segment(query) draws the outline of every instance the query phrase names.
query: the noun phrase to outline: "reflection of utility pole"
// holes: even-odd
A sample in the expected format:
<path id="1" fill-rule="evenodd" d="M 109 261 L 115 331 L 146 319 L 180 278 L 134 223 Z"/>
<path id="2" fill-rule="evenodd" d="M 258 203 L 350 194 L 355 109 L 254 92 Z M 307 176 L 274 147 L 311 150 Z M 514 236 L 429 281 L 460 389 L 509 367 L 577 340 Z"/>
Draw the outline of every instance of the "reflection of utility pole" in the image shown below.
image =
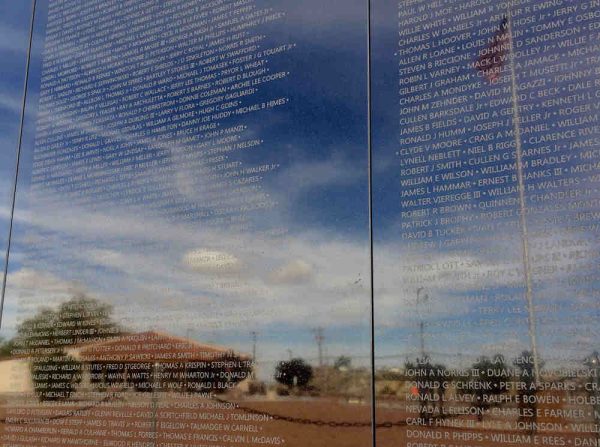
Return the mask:
<path id="1" fill-rule="evenodd" d="M 420 341 L 420 353 L 422 361 L 425 362 L 426 355 L 425 354 L 425 345 L 424 328 L 425 324 L 422 315 L 420 311 L 420 304 L 427 302 L 429 298 L 428 294 L 422 294 L 424 287 L 419 287 L 416 292 L 416 304 L 417 314 L 419 319 Z"/>
<path id="2" fill-rule="evenodd" d="M 324 336 L 324 330 L 321 326 L 317 328 L 312 330 L 315 335 L 315 341 L 317 342 L 318 350 L 318 355 L 319 367 L 323 367 L 323 345 L 325 337 Z"/>
<path id="3" fill-rule="evenodd" d="M 528 312 L 529 334 L 533 358 L 535 378 L 534 383 L 539 384 L 540 378 L 538 350 L 537 349 L 536 324 L 533 305 L 532 288 L 532 279 L 529 252 L 528 233 L 527 224 L 525 190 L 523 170 L 520 114 L 519 107 L 517 80 L 515 66 L 512 21 L 512 11 L 511 2 L 507 2 L 507 21 L 509 37 L 509 52 L 511 81 L 514 135 L 516 146 L 516 165 L 519 195 L 521 235 L 522 243 L 522 253 L 526 294 L 526 299 Z"/>
<path id="4" fill-rule="evenodd" d="M 252 359 L 255 364 L 256 362 L 256 354 L 257 340 L 258 332 L 256 331 L 251 331 L 250 335 L 252 336 L 253 345 L 252 354 Z"/>
<path id="5" fill-rule="evenodd" d="M 158 385 L 159 387 L 158 375 L 159 363 L 155 362 L 153 366 L 152 373 L 152 394 L 151 401 L 152 415 L 152 419 L 151 423 L 153 436 L 153 447 L 157 446 L 157 439 L 158 435 L 157 426 L 158 397 Z"/>
<path id="6" fill-rule="evenodd" d="M 593 410 L 593 417 L 594 423 L 597 427 L 600 423 L 600 398 L 599 394 L 600 388 L 600 356 L 597 351 L 594 351 L 587 361 L 589 367 L 593 372 L 593 397 L 594 397 L 592 406 Z M 597 439 L 600 439 L 600 432 L 597 431 L 596 436 Z"/>
<path id="7" fill-rule="evenodd" d="M 285 350 L 287 351 L 289 358 L 289 360 L 292 360 L 293 356 L 293 352 L 292 350 L 288 348 L 288 349 Z"/>

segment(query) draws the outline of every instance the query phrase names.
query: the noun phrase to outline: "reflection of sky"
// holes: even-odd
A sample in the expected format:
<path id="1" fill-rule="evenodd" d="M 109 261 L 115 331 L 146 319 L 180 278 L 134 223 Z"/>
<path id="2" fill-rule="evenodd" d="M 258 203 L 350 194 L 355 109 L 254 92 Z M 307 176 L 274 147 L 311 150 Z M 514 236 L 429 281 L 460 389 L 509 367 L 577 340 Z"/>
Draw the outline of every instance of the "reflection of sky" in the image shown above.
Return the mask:
<path id="1" fill-rule="evenodd" d="M 6 239 L 12 182 L 14 175 L 15 154 L 18 135 L 19 115 L 23 85 L 23 80 L 30 14 L 30 6 L 28 2 L 1 2 L 0 7 L 0 68 L 0 245 L 2 249 L 2 272 L 4 260 L 4 248 Z"/>
<path id="2" fill-rule="evenodd" d="M 34 121 L 30 119 L 17 217 L 17 234 L 9 287 L 9 320 L 14 326 L 17 296 L 24 307 L 59 300 L 81 289 L 114 303 L 132 327 L 143 329 L 148 325 L 250 350 L 249 331 L 259 330 L 265 359 L 287 358 L 286 349 L 314 359 L 316 348 L 310 328 L 325 326 L 328 354 L 368 354 L 369 289 L 367 231 L 366 87 L 364 1 L 336 2 L 276 2 L 276 9 L 288 12 L 284 22 L 270 25 L 264 46 L 295 42 L 296 48 L 271 61 L 273 70 L 290 70 L 291 76 L 266 86 L 252 101 L 289 96 L 288 106 L 246 117 L 247 137 L 264 139 L 259 149 L 234 156 L 244 164 L 278 163 L 282 166 L 264 177 L 263 190 L 280 203 L 271 211 L 254 213 L 250 230 L 234 232 L 214 225 L 97 200 L 92 207 L 63 198 L 51 206 L 26 194 L 31 170 Z M 397 14 L 395 2 L 375 2 L 373 62 L 374 124 L 374 199 L 375 203 L 377 348 L 388 364 L 398 364 L 418 349 L 418 317 L 427 318 L 426 347 L 437 355 L 467 356 L 500 351 L 513 356 L 529 346 L 523 298 L 521 246 L 514 190 L 505 195 L 514 201 L 504 207 L 512 216 L 480 218 L 479 200 L 471 200 L 472 211 L 451 213 L 447 217 L 471 219 L 454 225 L 433 224 L 430 230 L 469 228 L 463 242 L 453 246 L 453 236 L 436 236 L 412 240 L 407 237 L 421 219 L 402 217 L 401 195 L 406 177 L 399 174 L 403 161 L 397 152 L 408 147 L 398 139 L 424 134 L 417 131 L 399 136 Z M 541 267 L 554 250 L 563 253 L 566 239 L 596 240 L 586 229 L 575 228 L 567 235 L 568 217 L 551 209 L 529 220 L 536 273 L 534 288 L 536 303 L 551 306 L 544 317 L 561 315 L 579 323 L 552 321 L 539 324 L 542 353 L 553 351 L 563 356 L 575 343 L 585 351 L 593 348 L 593 318 L 584 323 L 582 315 L 597 317 L 592 284 L 577 291 L 566 282 L 575 269 L 591 264 L 589 257 L 574 263 L 565 258 L 551 263 L 564 270 L 545 274 Z M 511 120 L 498 127 L 493 143 L 506 142 L 506 148 L 495 152 L 510 157 L 514 147 Z M 35 93 L 39 85 L 43 25 L 38 24 L 31 92 Z M 499 185 L 472 186 L 487 175 L 473 167 L 472 185 L 464 189 L 487 196 Z M 174 178 L 171 186 L 182 201 L 198 201 L 201 189 L 181 188 Z M 217 252 L 228 261 L 221 267 L 185 261 Z M 524 99 L 523 121 L 532 122 L 542 100 Z M 119 128 L 93 128 L 72 117 L 85 131 L 127 137 Z M 429 300 L 425 308 L 415 306 L 415 291 L 426 286 Z M 499 20 L 480 17 L 487 30 L 479 38 L 489 38 Z M 505 109 L 510 107 L 510 96 L 506 89 L 492 95 Z M 477 72 L 466 62 L 457 73 L 469 76 L 477 80 Z M 479 112 L 492 112 L 487 99 L 477 101 Z M 522 82 L 539 77 L 524 70 L 518 72 Z M 491 88 L 483 81 L 472 93 L 485 94 Z M 178 179 L 193 176 L 193 169 L 181 168 Z M 15 114 L 18 102 L 13 100 L 3 113 Z M 433 276 L 426 269 L 435 264 L 444 276 Z M 26 19 L 10 25 L 14 29 L 26 29 Z M 560 123 L 556 117 L 540 119 L 551 126 Z M 474 139 L 479 133 L 470 129 L 462 138 Z M 524 151 L 538 147 L 526 137 Z M 7 85 L 10 91 L 19 91 L 17 79 Z M 432 192 L 424 195 L 434 201 L 444 193 Z M 562 184 L 552 191 L 566 191 L 574 185 Z M 462 163 L 473 157 L 463 152 L 457 159 Z M 575 293 L 582 308 L 572 307 Z M 530 178 L 528 184 L 550 187 Z M 532 83 L 527 94 L 541 90 Z M 497 161 L 488 166 L 499 167 L 507 161 Z M 565 169 L 576 162 L 572 157 L 565 164 Z M 539 231 L 546 226 L 552 230 L 547 235 Z M 498 86 L 510 86 L 507 77 Z M 512 176 L 505 186 L 514 187 Z M 426 241 L 430 246 L 410 244 Z"/>
<path id="3" fill-rule="evenodd" d="M 438 13 L 424 2 L 400 9 L 391 2 L 379 2 L 375 9 L 374 70 L 375 224 L 375 287 L 378 340 L 378 355 L 394 354 L 393 342 L 415 356 L 419 345 L 418 320 L 426 320 L 426 346 L 435 355 L 456 362 L 460 355 L 500 352 L 510 357 L 529 347 L 526 304 L 524 298 L 522 254 L 514 150 L 510 65 L 505 64 L 502 78 L 493 86 L 473 68 L 479 51 L 485 49 L 507 10 L 501 2 L 481 2 L 486 5 L 468 12 L 438 15 L 445 25 L 436 27 L 433 20 L 418 21 L 423 13 Z M 579 163 L 577 143 L 592 139 L 587 148 L 597 147 L 597 110 L 594 105 L 593 70 L 587 69 L 596 60 L 568 53 L 582 47 L 587 56 L 598 56 L 598 47 L 589 35 L 590 15 L 583 17 L 581 6 L 563 10 L 545 3 L 532 26 L 524 9 L 538 2 L 523 2 L 523 8 L 514 12 L 515 57 L 522 128 L 524 171 L 529 213 L 528 224 L 533 276 L 533 294 L 541 355 L 553 360 L 570 358 L 576 345 L 578 353 L 595 350 L 597 310 L 593 279 L 582 287 L 571 281 L 575 272 L 587 272 L 594 277 L 597 248 L 593 227 L 576 218 L 578 212 L 594 209 L 598 195 L 594 175 L 597 169 L 581 174 L 571 169 Z M 443 180 L 446 172 L 464 172 L 466 176 L 455 192 L 470 195 L 456 202 L 437 203 L 449 193 L 439 187 L 459 186 L 460 179 Z M 430 154 L 447 155 L 456 150 L 450 161 L 460 166 L 426 171 L 441 160 L 426 159 Z M 407 312 L 397 311 L 392 322 L 385 305 L 401 299 Z M 573 94 L 580 94 L 573 104 L 582 106 L 559 115 L 559 107 Z M 424 287 L 430 298 L 427 306 L 416 304 L 416 289 Z M 412 98 L 431 96 L 422 102 L 432 107 L 427 113 L 416 109 Z M 394 12 L 407 19 L 399 34 Z M 440 129 L 422 129 L 442 123 L 447 136 L 435 136 Z M 438 100 L 454 99 L 455 103 L 433 108 Z M 435 150 L 435 144 L 460 140 L 446 148 Z M 577 187 L 583 201 L 572 208 Z M 464 205 L 445 214 L 443 205 Z M 419 22 L 423 28 L 421 32 L 405 32 Z M 591 116 L 591 123 L 577 123 L 582 116 Z M 578 127 L 590 127 L 592 134 L 579 133 Z M 424 192 L 412 197 L 406 194 L 419 188 Z M 458 92 L 444 95 L 447 88 L 456 88 Z M 570 128 L 575 130 L 572 135 L 558 133 Z M 581 79 L 574 79 L 572 73 L 581 70 Z M 439 69 L 447 69 L 443 76 L 437 76 Z M 485 181 L 491 178 L 498 180 L 495 185 Z M 440 118 L 432 118 L 431 112 L 440 113 Z M 559 28 L 548 26 L 561 20 Z M 453 2 L 458 9 L 463 2 Z M 391 256 L 397 259 L 388 265 Z"/>
<path id="4" fill-rule="evenodd" d="M 147 202 L 141 207 L 128 206 L 121 200 L 103 200 L 91 194 L 77 201 L 75 188 L 65 188 L 59 196 L 29 192 L 33 155 L 35 120 L 29 120 L 16 215 L 17 223 L 7 298 L 9 302 L 7 321 L 14 325 L 18 305 L 28 313 L 41 304 L 51 304 L 82 289 L 113 303 L 129 327 L 142 330 L 151 327 L 237 347 L 247 352 L 251 349 L 249 331 L 259 331 L 259 349 L 265 362 L 288 357 L 288 347 L 295 355 L 316 358 L 316 346 L 311 329 L 322 325 L 326 332 L 326 353 L 332 356 L 356 352 L 368 359 L 368 326 L 369 316 L 366 122 L 365 11 L 361 2 L 344 2 L 338 5 L 256 2 L 286 12 L 286 19 L 257 29 L 267 36 L 260 44 L 266 49 L 283 43 L 295 44 L 294 50 L 268 58 L 271 71 L 289 70 L 290 77 L 264 85 L 248 104 L 286 96 L 291 99 L 288 106 L 221 122 L 223 128 L 242 123 L 248 126 L 241 138 L 265 140 L 258 148 L 227 155 L 249 167 L 268 161 L 281 167 L 265 174 L 260 187 L 279 203 L 274 209 L 250 213 L 246 230 L 213 224 L 210 220 L 184 218 Z M 167 186 L 152 178 L 152 171 L 136 172 L 135 178 L 147 178 L 148 184 L 165 187 L 182 203 L 201 202 L 206 191 L 192 168 L 181 165 Z M 128 141 L 133 139 L 118 126 L 94 126 L 74 114 L 66 118 L 82 133 Z M 35 110 L 40 80 L 43 22 L 37 23 L 32 74 L 30 110 Z M 139 142 L 156 160 L 169 155 L 164 146 Z M 221 259 L 221 266 L 206 260 L 213 256 Z M 40 2 L 39 17 L 45 17 L 44 2 Z M 57 113 L 50 120 L 65 118 Z M 65 179 L 73 171 L 64 169 Z"/>

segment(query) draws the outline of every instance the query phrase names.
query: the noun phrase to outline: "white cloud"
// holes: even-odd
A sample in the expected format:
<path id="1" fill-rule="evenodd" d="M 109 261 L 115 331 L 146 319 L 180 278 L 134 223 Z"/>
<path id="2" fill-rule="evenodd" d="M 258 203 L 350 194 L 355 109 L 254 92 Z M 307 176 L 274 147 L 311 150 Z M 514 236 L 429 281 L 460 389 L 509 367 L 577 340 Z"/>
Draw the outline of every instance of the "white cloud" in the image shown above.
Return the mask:
<path id="1" fill-rule="evenodd" d="M 0 107 L 5 109 L 16 114 L 20 113 L 22 107 L 22 103 L 20 98 L 14 95 L 8 95 L 5 93 L 0 93 Z"/>
<path id="2" fill-rule="evenodd" d="M 23 61 L 23 66 L 25 63 L 25 56 L 28 46 L 29 38 L 28 33 L 29 27 L 23 27 L 15 28 L 4 23 L 0 28 L 0 51 L 18 53 L 22 53 Z"/>
<path id="3" fill-rule="evenodd" d="M 212 274 L 224 274 L 236 272 L 241 268 L 241 263 L 239 259 L 232 254 L 223 251 L 203 249 L 195 249 L 184 254 L 183 262 L 186 267 L 196 272 Z"/>
<path id="4" fill-rule="evenodd" d="M 271 273 L 270 278 L 271 282 L 275 284 L 295 284 L 304 283 L 309 281 L 314 277 L 313 267 L 305 261 L 301 259 L 294 259 Z"/>
<path id="5" fill-rule="evenodd" d="M 151 326 L 178 333 L 189 328 L 204 339 L 218 340 L 234 331 L 258 330 L 275 338 L 265 356 L 278 357 L 290 342 L 277 326 L 308 332 L 311 327 L 322 326 L 327 329 L 350 327 L 368 334 L 370 314 L 369 253 L 366 239 L 347 240 L 314 231 L 271 237 L 250 232 L 231 235 L 227 230 L 182 222 L 170 222 L 117 209 L 108 210 L 97 207 L 93 212 L 77 206 L 37 204 L 35 210 L 19 221 L 19 229 L 27 228 L 29 245 L 14 245 L 25 268 L 14 273 L 9 280 L 9 309 L 18 303 L 29 312 L 33 307 L 65 299 L 73 292 L 84 288 L 115 305 L 117 315 L 132 328 L 142 330 Z M 416 308 L 415 295 L 417 287 L 425 287 L 430 298 L 427 306 L 420 309 L 428 323 L 427 347 L 433 351 L 468 355 L 497 350 L 508 356 L 528 346 L 527 325 L 504 325 L 493 328 L 469 326 L 477 311 L 463 298 L 472 293 L 487 293 L 501 305 L 504 298 L 496 292 L 522 282 L 522 264 L 518 235 L 515 235 L 514 248 L 479 250 L 475 247 L 452 250 L 432 249 L 417 251 L 398 241 L 389 241 L 376 247 L 375 306 L 378 331 L 405 331 L 402 338 L 383 342 L 379 347 L 383 353 L 409 352 L 418 345 L 415 317 Z M 568 273 L 552 274 L 549 285 L 540 284 L 534 291 L 538 303 L 570 300 L 563 289 L 554 285 Z M 540 325 L 541 351 L 548 354 L 554 336 L 571 329 L 563 322 Z M 354 349 L 362 352 L 365 338 L 350 342 L 330 336 L 328 342 L 337 349 L 359 343 Z M 458 318 L 466 324 L 454 329 L 432 324 Z M 505 292 L 522 308 L 524 302 L 522 291 Z M 539 245 L 550 247 L 563 236 L 556 233 Z M 594 341 L 579 338 L 577 342 L 588 347 Z M 565 260 L 555 264 L 560 267 L 572 261 Z M 36 258 L 36 249 L 45 256 Z M 592 240 L 583 233 L 580 238 Z"/>
<path id="6" fill-rule="evenodd" d="M 315 188 L 320 188 L 330 186 L 345 186 L 366 181 L 367 177 L 366 168 L 359 162 L 348 159 L 343 154 L 335 153 L 328 158 L 323 160 L 298 162 L 287 168 L 282 170 L 278 178 L 278 183 L 282 186 L 286 194 L 299 194 L 306 193 Z M 293 188 L 289 187 L 293 184 Z"/>
<path id="7" fill-rule="evenodd" d="M 43 293 L 43 292 L 67 294 L 78 293 L 84 290 L 81 284 L 73 281 L 66 281 L 46 272 L 37 271 L 32 269 L 24 268 L 9 274 L 8 281 L 11 286 L 22 291 L 33 291 Z"/>

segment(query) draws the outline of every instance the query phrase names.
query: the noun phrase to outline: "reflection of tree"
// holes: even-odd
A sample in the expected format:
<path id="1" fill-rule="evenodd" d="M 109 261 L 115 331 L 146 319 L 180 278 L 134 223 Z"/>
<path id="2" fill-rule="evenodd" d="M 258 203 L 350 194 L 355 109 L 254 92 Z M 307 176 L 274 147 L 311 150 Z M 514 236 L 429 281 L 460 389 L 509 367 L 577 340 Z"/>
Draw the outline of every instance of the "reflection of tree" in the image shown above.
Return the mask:
<path id="1" fill-rule="evenodd" d="M 334 365 L 334 369 L 341 370 L 346 370 L 350 369 L 351 365 L 351 358 L 346 356 L 340 356 L 335 360 Z"/>
<path id="2" fill-rule="evenodd" d="M 474 397 L 474 407 L 478 409 L 477 413 L 477 417 L 479 421 L 483 420 L 484 413 L 492 406 L 499 404 L 502 400 L 497 397 L 503 394 L 508 390 L 508 381 L 512 374 L 508 368 L 502 355 L 496 354 L 492 359 L 485 356 L 481 357 L 471 366 L 471 370 L 466 382 L 462 388 L 462 393 L 470 395 Z"/>
<path id="3" fill-rule="evenodd" d="M 367 368 L 352 366 L 351 357 L 341 356 L 337 358 L 332 366 L 325 366 L 314 369 L 313 374 L 308 386 L 310 389 L 311 393 L 317 393 L 321 395 L 334 396 L 341 397 L 347 399 L 365 399 L 370 395 L 371 379 L 371 371 Z"/>
<path id="4" fill-rule="evenodd" d="M 112 307 L 81 294 L 63 303 L 56 309 L 42 308 L 33 316 L 23 321 L 17 328 L 15 337 L 4 345 L 11 349 L 10 355 L 25 355 L 32 358 L 30 368 L 35 391 L 40 400 L 61 400 L 70 398 L 76 384 L 81 380 L 82 364 L 64 351 L 69 346 L 94 340 L 104 339 L 120 334 L 123 330 L 112 320 Z"/>
<path id="5" fill-rule="evenodd" d="M 113 319 L 111 306 L 81 294 L 63 303 L 55 310 L 48 308 L 41 308 L 37 314 L 23 321 L 17 328 L 17 333 L 13 340 L 17 350 L 12 354 L 36 355 L 44 351 L 60 349 L 73 345 L 91 341 L 105 339 L 122 333 L 122 329 Z"/>
<path id="6" fill-rule="evenodd" d="M 284 361 L 279 363 L 276 368 L 275 377 L 276 381 L 291 388 L 292 387 L 305 387 L 309 382 L 313 376 L 313 369 L 307 362 L 300 358 L 295 358 L 288 361 Z"/>
<path id="7" fill-rule="evenodd" d="M 232 352 L 212 362 L 194 362 L 200 364 L 190 367 L 186 365 L 187 382 L 183 382 L 179 381 L 182 389 L 185 388 L 192 392 L 198 392 L 209 391 L 215 393 L 221 393 L 230 389 L 238 383 L 250 377 L 252 373 L 252 361 L 244 360 L 240 357 Z"/>
<path id="8" fill-rule="evenodd" d="M 0 337 L 0 359 L 2 359 L 10 357 L 16 348 L 14 339 L 12 340 L 6 340 L 2 337 Z"/>

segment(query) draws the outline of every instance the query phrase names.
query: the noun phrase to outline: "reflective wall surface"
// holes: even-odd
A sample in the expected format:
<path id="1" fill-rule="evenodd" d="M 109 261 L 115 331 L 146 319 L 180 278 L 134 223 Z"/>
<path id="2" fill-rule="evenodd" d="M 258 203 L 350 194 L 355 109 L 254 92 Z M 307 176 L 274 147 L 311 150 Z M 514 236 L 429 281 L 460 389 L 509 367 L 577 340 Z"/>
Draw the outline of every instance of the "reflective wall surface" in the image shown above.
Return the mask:
<path id="1" fill-rule="evenodd" d="M 236 446 L 241 445 L 342 446 L 597 446 L 600 438 L 597 265 L 598 224 L 600 1 L 441 1 L 105 0 L 37 0 L 10 256 L 0 336 L 0 440 L 2 446 Z"/>
<path id="2" fill-rule="evenodd" d="M 225 446 L 242 445 L 364 445 L 370 443 L 370 307 L 367 114 L 367 12 L 362 2 L 224 1 L 68 1 L 38 2 L 28 108 L 16 207 L 22 215 L 14 228 L 2 332 L 13 343 L 2 370 L 5 421 L 2 426 L 3 445 Z"/>
<path id="3" fill-rule="evenodd" d="M 483 1 L 374 2 L 374 90 L 375 304 L 376 394 L 379 419 L 399 421 L 399 427 L 378 429 L 379 445 L 447 446 L 528 445 L 598 445 L 598 219 L 598 120 L 599 2 L 532 1 L 505 2 Z"/>

